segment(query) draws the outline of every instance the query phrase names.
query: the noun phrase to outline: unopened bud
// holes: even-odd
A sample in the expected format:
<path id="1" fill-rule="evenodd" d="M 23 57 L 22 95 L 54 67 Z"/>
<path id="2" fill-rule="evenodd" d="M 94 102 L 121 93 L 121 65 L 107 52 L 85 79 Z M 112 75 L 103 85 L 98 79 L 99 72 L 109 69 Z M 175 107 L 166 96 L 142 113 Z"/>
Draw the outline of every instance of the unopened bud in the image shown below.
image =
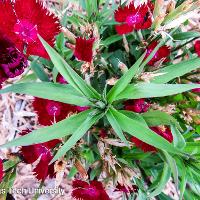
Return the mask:
<path id="1" fill-rule="evenodd" d="M 70 43 L 65 43 L 65 46 L 73 51 L 75 50 L 75 45 L 74 45 Z"/>
<path id="2" fill-rule="evenodd" d="M 171 0 L 168 4 L 167 6 L 166 13 L 169 13 L 175 9 L 176 2 L 175 4 L 174 0 Z"/>
<path id="3" fill-rule="evenodd" d="M 113 77 L 114 78 L 109 79 L 106 81 L 108 85 L 115 85 L 118 79 Z"/>
<path id="4" fill-rule="evenodd" d="M 119 67 L 123 74 L 128 71 L 128 68 L 123 62 L 119 61 L 118 66 Z"/>
<path id="5" fill-rule="evenodd" d="M 75 37 L 76 39 L 75 35 L 66 28 L 64 27 L 62 27 L 61 31 L 63 32 L 64 36 L 68 38 L 70 42 L 71 41 L 74 45 L 76 41 Z"/>
<path id="6" fill-rule="evenodd" d="M 157 16 L 152 26 L 156 32 L 157 30 L 158 32 L 158 30 L 160 27 L 165 18 L 166 15 L 164 14 L 160 14 L 162 15 Z"/>
<path id="7" fill-rule="evenodd" d="M 88 177 L 86 169 L 84 168 L 81 162 L 77 159 L 76 158 L 74 165 L 82 177 L 83 179 L 87 179 Z"/>

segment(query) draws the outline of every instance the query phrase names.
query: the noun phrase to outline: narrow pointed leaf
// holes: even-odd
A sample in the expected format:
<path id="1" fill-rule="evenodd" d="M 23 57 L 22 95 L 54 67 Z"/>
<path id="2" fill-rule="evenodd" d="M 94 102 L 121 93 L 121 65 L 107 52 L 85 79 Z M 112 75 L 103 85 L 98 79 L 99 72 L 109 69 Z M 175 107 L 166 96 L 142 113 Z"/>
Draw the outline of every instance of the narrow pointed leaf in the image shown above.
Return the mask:
<path id="1" fill-rule="evenodd" d="M 33 82 L 29 83 L 24 83 L 14 84 L 1 90 L 0 89 L 0 94 L 11 92 L 22 94 L 25 94 L 29 95 L 46 99 L 53 100 L 65 103 L 77 105 L 82 106 L 86 106 L 92 104 L 87 99 L 78 92 L 70 85 L 69 84 L 65 85 L 55 83 L 47 82 Z"/>
<path id="2" fill-rule="evenodd" d="M 76 131 L 72 133 L 72 135 L 68 140 L 58 151 L 51 162 L 52 163 L 54 162 L 61 157 L 76 144 L 77 141 L 81 139 L 86 132 L 90 129 L 92 125 L 98 121 L 99 119 L 103 117 L 103 115 L 102 114 L 101 114 L 94 115 L 88 115 L 88 117 L 77 127 Z"/>
<path id="3" fill-rule="evenodd" d="M 174 154 L 182 154 L 182 152 L 178 149 L 173 146 L 174 145 L 168 142 L 168 141 L 151 130 L 144 125 L 143 125 L 139 122 L 128 117 L 120 112 L 115 110 L 113 113 L 114 116 L 118 122 L 123 131 L 124 131 L 137 138 L 148 144 L 149 144 L 159 149 L 165 150 Z"/>
<path id="4" fill-rule="evenodd" d="M 162 174 L 158 185 L 156 189 L 148 195 L 148 197 L 153 198 L 153 197 L 158 195 L 162 192 L 170 178 L 171 172 L 171 171 L 167 164 L 165 162 L 164 164 L 163 172 Z"/>
<path id="5" fill-rule="evenodd" d="M 184 148 L 186 145 L 185 139 L 184 138 L 180 131 L 179 131 L 175 125 L 171 125 L 171 129 L 173 136 L 173 140 L 174 146 L 180 149 L 184 149 Z"/>
<path id="6" fill-rule="evenodd" d="M 0 146 L 0 148 L 9 148 L 15 146 L 26 146 L 34 144 L 46 142 L 51 140 L 61 138 L 67 135 L 69 135 L 73 133 L 77 128 L 77 124 L 79 124 L 83 123 L 88 116 L 89 115 L 92 113 L 92 110 L 87 110 L 85 111 L 80 113 L 76 115 L 73 115 L 68 118 L 50 126 L 36 130 L 35 130 L 28 134 L 20 137 L 9 142 Z"/>
<path id="7" fill-rule="evenodd" d="M 155 83 L 166 83 L 175 78 L 180 77 L 190 72 L 199 68 L 200 68 L 200 58 L 194 58 L 189 60 L 180 62 L 177 64 L 173 64 L 169 66 L 163 68 L 154 72 L 156 74 L 162 74 L 162 75 L 154 77 L 154 79 L 150 82 Z"/>
<path id="8" fill-rule="evenodd" d="M 43 68 L 42 64 L 40 64 L 35 60 L 31 62 L 31 67 L 32 69 L 40 80 L 45 82 L 49 82 L 50 81 L 48 76 L 44 70 L 44 66 Z"/>
<path id="9" fill-rule="evenodd" d="M 200 33 L 198 32 L 192 31 L 188 31 L 190 32 L 183 32 L 177 33 L 172 36 L 174 40 L 187 40 L 188 39 L 200 37 Z"/>
<path id="10" fill-rule="evenodd" d="M 168 114 L 164 112 L 157 110 L 151 110 L 145 113 L 142 113 L 141 115 L 144 119 L 148 125 L 149 127 L 163 125 L 168 125 L 175 124 L 180 130 L 181 128 L 179 124 L 175 118 Z"/>
<path id="11" fill-rule="evenodd" d="M 93 98 L 100 99 L 100 94 L 93 88 L 89 85 L 75 72 L 61 56 L 45 41 L 39 36 L 38 36 L 40 40 L 45 48 L 51 59 L 54 65 L 61 74 L 73 87 L 84 95 L 89 98 Z"/>
<path id="12" fill-rule="evenodd" d="M 129 145 L 129 144 L 123 133 L 123 132 L 120 126 L 115 118 L 112 113 L 112 108 L 110 108 L 106 114 L 106 116 L 109 122 L 117 135 L 128 147 Z"/>
<path id="13" fill-rule="evenodd" d="M 173 175 L 174 180 L 177 191 L 178 191 L 179 186 L 178 171 L 178 170 L 175 159 L 168 153 L 165 151 L 163 151 L 163 153 L 165 156 L 166 160 L 168 164 L 171 169 L 171 171 Z"/>
<path id="14" fill-rule="evenodd" d="M 120 93 L 116 98 L 116 100 L 125 99 L 135 99 L 146 98 L 161 97 L 173 95 L 191 90 L 196 88 L 200 88 L 198 84 L 164 84 L 146 83 L 139 83 L 137 84 L 131 84 L 127 86 L 125 90 Z"/>
<path id="15" fill-rule="evenodd" d="M 148 126 L 145 120 L 141 114 L 135 113 L 131 111 L 124 110 L 120 110 L 121 113 L 134 120 L 135 120 L 144 125 L 147 127 L 148 127 Z"/>
<path id="16" fill-rule="evenodd" d="M 121 77 L 108 93 L 107 97 L 110 104 L 111 103 L 115 100 L 115 97 L 123 91 L 131 81 L 134 76 L 137 72 L 141 63 L 142 63 L 143 59 L 144 59 L 146 52 L 145 53 L 145 54 L 143 54 L 131 68 Z"/>

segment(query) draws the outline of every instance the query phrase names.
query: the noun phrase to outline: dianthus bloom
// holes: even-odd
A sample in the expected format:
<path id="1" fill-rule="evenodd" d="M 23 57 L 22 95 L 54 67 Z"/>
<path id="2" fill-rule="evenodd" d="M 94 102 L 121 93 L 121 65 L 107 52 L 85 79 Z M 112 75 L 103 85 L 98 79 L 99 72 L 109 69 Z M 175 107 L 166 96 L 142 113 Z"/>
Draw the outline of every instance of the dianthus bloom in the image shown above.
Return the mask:
<path id="1" fill-rule="evenodd" d="M 34 109 L 38 116 L 38 121 L 40 125 L 42 125 L 47 126 L 60 121 L 66 118 L 71 114 L 74 113 L 81 112 L 88 109 L 90 107 L 84 107 L 72 105 L 64 103 L 46 99 L 39 98 L 35 97 L 32 104 Z"/>
<path id="2" fill-rule="evenodd" d="M 0 161 L 0 182 L 1 182 L 3 178 L 3 173 L 4 175 L 3 170 L 3 163 L 1 158 Z"/>
<path id="3" fill-rule="evenodd" d="M 110 199 L 105 190 L 101 182 L 97 181 L 90 181 L 90 183 L 88 183 L 84 181 L 78 180 L 74 180 L 72 186 L 73 187 L 72 196 L 74 199 L 81 200 L 110 200 Z"/>
<path id="4" fill-rule="evenodd" d="M 120 34 L 120 35 L 129 33 L 135 30 L 147 29 L 151 27 L 152 23 L 152 14 L 154 7 L 153 5 L 149 0 L 147 4 L 138 5 L 140 6 L 136 7 L 135 7 L 134 3 L 130 3 L 128 6 L 120 7 L 115 11 L 114 15 L 115 21 L 120 23 L 120 24 L 115 26 L 117 33 Z"/>
<path id="5" fill-rule="evenodd" d="M 148 65 L 153 66 L 158 62 L 165 63 L 169 61 L 168 58 L 168 57 L 170 54 L 170 48 L 168 46 L 164 45 L 165 46 L 160 47 L 153 57 L 148 63 Z M 158 44 L 158 42 L 156 41 L 152 42 L 147 48 L 147 52 L 146 57 L 148 57 Z"/>
<path id="6" fill-rule="evenodd" d="M 27 67 L 27 60 L 24 56 L 15 46 L 4 34 L 0 32 L 0 84 L 1 84 L 6 80 L 9 78 L 13 78 L 17 76 L 22 74 L 24 72 L 24 68 Z"/>
<path id="7" fill-rule="evenodd" d="M 38 37 L 38 33 L 46 41 L 52 46 L 54 45 L 55 37 L 60 31 L 60 27 L 58 22 L 58 18 L 57 18 L 46 9 L 39 1 L 33 0 L 17 0 L 15 1 L 5 0 L 0 2 L 0 18 L 1 24 L 0 29 L 16 46 L 22 53 L 25 49 L 27 55 L 35 55 L 43 57 L 48 59 L 48 55 Z"/>
<path id="8" fill-rule="evenodd" d="M 197 89 L 192 89 L 192 92 L 196 93 L 200 93 L 200 88 L 195 88 Z M 195 83 L 198 84 L 200 84 L 200 82 Z"/>
<path id="9" fill-rule="evenodd" d="M 53 154 L 51 153 L 51 149 L 53 149 L 56 145 L 60 143 L 60 140 L 56 140 L 58 139 L 39 144 L 36 144 L 28 146 L 22 146 L 20 150 L 24 160 L 27 164 L 31 164 L 35 162 L 35 161 L 39 161 L 33 171 L 37 179 L 40 180 L 44 181 L 48 176 L 52 179 L 55 175 L 54 168 L 54 164 L 53 162 L 50 166 L 49 164 L 50 162 L 53 158 Z M 24 131 L 19 135 L 24 135 L 29 133 L 31 131 L 27 130 L 25 131 Z"/>
<path id="10" fill-rule="evenodd" d="M 76 44 L 74 54 L 75 57 L 79 60 L 87 62 L 91 62 L 93 57 L 93 45 L 95 41 L 95 38 L 86 39 L 86 38 L 77 37 L 76 40 Z"/>
<path id="11" fill-rule="evenodd" d="M 124 103 L 124 106 L 125 110 L 132 111 L 138 113 L 142 113 L 147 112 L 150 106 L 149 103 L 145 102 L 145 100 L 143 99 L 138 99 L 134 100 L 129 100 Z"/>
<path id="12" fill-rule="evenodd" d="M 151 127 L 150 129 L 153 131 L 157 134 L 161 136 L 171 143 L 173 142 L 173 136 L 171 130 L 167 127 L 159 128 L 161 127 Z M 139 148 L 145 152 L 157 152 L 157 149 L 154 147 L 142 141 L 135 137 L 131 137 L 131 141 L 136 144 L 134 145 Z"/>
<path id="13" fill-rule="evenodd" d="M 197 40 L 194 45 L 195 52 L 196 52 L 199 57 L 200 57 L 200 40 Z"/>

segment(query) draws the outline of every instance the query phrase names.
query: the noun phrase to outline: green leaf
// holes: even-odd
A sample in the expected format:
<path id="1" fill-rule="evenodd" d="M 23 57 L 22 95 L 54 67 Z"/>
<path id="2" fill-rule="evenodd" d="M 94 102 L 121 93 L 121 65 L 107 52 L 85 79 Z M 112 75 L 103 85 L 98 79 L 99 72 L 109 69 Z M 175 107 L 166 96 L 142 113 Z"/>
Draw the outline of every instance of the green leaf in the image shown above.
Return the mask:
<path id="1" fill-rule="evenodd" d="M 32 69 L 40 80 L 45 82 L 49 82 L 50 81 L 48 76 L 45 72 L 43 66 L 40 64 L 35 60 L 31 62 L 31 67 Z"/>
<path id="2" fill-rule="evenodd" d="M 169 154 L 165 151 L 162 151 L 165 156 L 166 160 L 168 164 L 171 169 L 173 176 L 176 188 L 177 192 L 179 187 L 178 170 L 175 159 Z"/>
<path id="3" fill-rule="evenodd" d="M 142 113 L 141 115 L 144 119 L 150 128 L 152 126 L 167 125 L 171 125 L 172 123 L 176 125 L 180 130 L 181 128 L 179 124 L 175 118 L 168 114 L 164 112 L 157 110 L 152 110 L 145 113 Z"/>
<path id="4" fill-rule="evenodd" d="M 185 40 L 193 38 L 200 37 L 200 33 L 198 32 L 192 31 L 188 31 L 190 32 L 183 32 L 177 33 L 172 36 L 174 40 Z"/>
<path id="5" fill-rule="evenodd" d="M 176 127 L 173 125 L 171 125 L 171 129 L 173 136 L 173 140 L 174 146 L 180 149 L 185 149 L 183 148 L 187 145 L 186 144 L 185 140 L 183 136 L 177 128 L 178 127 Z"/>
<path id="6" fill-rule="evenodd" d="M 113 35 L 107 38 L 105 39 L 107 40 L 101 41 L 101 43 L 102 45 L 107 46 L 108 46 L 120 40 L 122 40 L 122 36 L 120 35 Z"/>
<path id="7" fill-rule="evenodd" d="M 160 179 L 159 184 L 158 184 L 156 189 L 148 195 L 148 197 L 153 198 L 153 197 L 158 195 L 162 192 L 166 185 L 169 180 L 171 174 L 171 170 L 170 169 L 166 163 L 164 163 L 164 166 L 161 178 Z"/>
<path id="8" fill-rule="evenodd" d="M 109 122 L 117 135 L 128 147 L 129 145 L 129 144 L 123 133 L 123 132 L 120 126 L 117 121 L 113 115 L 112 111 L 114 110 L 111 108 L 110 108 L 106 114 L 106 116 Z"/>
<path id="9" fill-rule="evenodd" d="M 130 82 L 136 73 L 145 56 L 146 53 L 144 53 L 130 69 L 123 75 L 111 89 L 108 93 L 107 96 L 108 102 L 111 103 L 115 100 L 116 96 L 122 92 L 127 86 Z"/>
<path id="10" fill-rule="evenodd" d="M 75 72 L 61 56 L 45 41 L 40 37 L 42 36 L 38 36 L 40 40 L 45 48 L 51 59 L 54 65 L 60 73 L 68 82 L 70 84 L 78 91 L 82 93 L 85 96 L 89 98 L 99 99 L 101 98 L 99 93 L 93 88 L 89 85 Z"/>
<path id="11" fill-rule="evenodd" d="M 128 117 L 137 121 L 141 123 L 147 127 L 148 127 L 148 126 L 145 120 L 141 114 L 135 113 L 131 111 L 121 110 L 120 111 L 120 112 Z"/>
<path id="12" fill-rule="evenodd" d="M 25 94 L 37 97 L 58 101 L 60 102 L 72 104 L 82 106 L 90 105 L 91 103 L 84 97 L 71 86 L 68 84 L 66 85 L 48 82 L 33 82 L 29 83 L 24 83 L 14 84 L 11 86 L 4 89 L 0 90 L 0 94 L 1 94 L 9 92 L 13 92 L 21 94 Z"/>
<path id="13" fill-rule="evenodd" d="M 197 84 L 164 84 L 146 83 L 139 83 L 137 84 L 131 84 L 126 87 L 115 99 L 115 100 L 128 99 L 133 99 L 148 98 L 161 97 L 168 96 L 184 92 L 197 88 L 199 88 L 199 85 Z"/>
<path id="14" fill-rule="evenodd" d="M 187 178 L 187 169 L 184 165 L 182 169 L 183 172 L 181 178 L 180 187 L 180 191 L 179 200 L 182 200 L 183 198 L 184 193 L 186 188 Z"/>
<path id="15" fill-rule="evenodd" d="M 186 142 L 186 147 L 185 145 L 184 151 L 189 153 L 192 154 L 200 154 L 200 141 L 196 141 L 194 142 Z"/>
<path id="16" fill-rule="evenodd" d="M 163 192 L 157 196 L 158 198 L 158 200 L 175 200 L 171 198 L 164 193 Z"/>
<path id="17" fill-rule="evenodd" d="M 200 58 L 194 58 L 189 60 L 177 63 L 178 64 L 173 64 L 158 70 L 153 73 L 156 74 L 163 74 L 161 75 L 157 76 L 150 82 L 155 83 L 166 83 L 175 78 L 180 77 L 190 72 L 199 68 L 200 68 Z"/>
<path id="18" fill-rule="evenodd" d="M 115 118 L 118 122 L 122 129 L 122 130 L 139 139 L 146 143 L 151 145 L 162 150 L 165 150 L 174 154 L 182 154 L 182 152 L 178 149 L 176 148 L 170 143 L 165 139 L 146 127 L 147 126 L 143 125 L 139 122 L 128 117 L 119 111 L 114 110 L 113 113 L 113 114 Z"/>
<path id="19" fill-rule="evenodd" d="M 72 135 L 64 145 L 59 149 L 54 157 L 50 163 L 52 163 L 59 159 L 60 158 L 69 150 L 75 145 L 77 141 L 81 139 L 86 132 L 90 129 L 92 125 L 98 121 L 99 119 L 103 117 L 104 113 L 102 114 L 103 113 L 93 115 L 94 112 L 89 115 L 88 116 L 79 126 L 76 130 L 76 131 L 72 133 Z"/>
<path id="20" fill-rule="evenodd" d="M 94 111 L 92 110 L 87 110 L 85 111 L 80 113 L 76 115 L 73 115 L 69 117 L 68 118 L 50 126 L 36 130 L 35 130 L 28 134 L 20 137 L 9 142 L 0 146 L 0 148 L 9 148 L 15 146 L 26 146 L 30 145 L 35 144 L 46 142 L 51 140 L 61 138 L 68 135 L 72 134 L 77 128 L 77 124 L 82 124 L 88 116 L 89 115 Z"/>

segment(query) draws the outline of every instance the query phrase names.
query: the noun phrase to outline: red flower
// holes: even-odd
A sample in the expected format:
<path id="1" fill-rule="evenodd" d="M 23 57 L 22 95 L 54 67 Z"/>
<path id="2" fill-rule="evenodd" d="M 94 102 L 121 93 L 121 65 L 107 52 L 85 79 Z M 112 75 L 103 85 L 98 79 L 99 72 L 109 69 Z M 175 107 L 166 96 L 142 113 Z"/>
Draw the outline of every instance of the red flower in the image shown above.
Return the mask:
<path id="1" fill-rule="evenodd" d="M 73 187 L 72 196 L 74 199 L 83 200 L 110 200 L 109 196 L 108 196 L 103 187 L 102 183 L 94 180 L 95 181 L 90 181 L 90 184 L 84 181 L 78 180 L 74 180 L 72 185 Z"/>
<path id="2" fill-rule="evenodd" d="M 161 136 L 171 143 L 173 142 L 173 136 L 171 130 L 167 127 L 163 128 L 165 129 L 158 127 L 151 127 L 150 129 L 156 133 L 157 134 Z M 142 141 L 135 137 L 131 137 L 131 141 L 136 144 L 134 145 L 139 148 L 145 152 L 157 152 L 157 149 L 154 147 Z"/>
<path id="3" fill-rule="evenodd" d="M 57 82 L 61 84 L 68 84 L 68 83 L 65 79 L 61 74 L 58 74 L 56 79 L 56 83 Z"/>
<path id="4" fill-rule="evenodd" d="M 3 170 L 3 162 L 1 158 L 0 161 L 0 182 L 1 182 L 3 178 L 3 173 L 4 175 Z"/>
<path id="5" fill-rule="evenodd" d="M 194 45 L 195 52 L 196 52 L 199 57 L 200 57 L 200 40 L 197 40 Z"/>
<path id="6" fill-rule="evenodd" d="M 146 29 L 151 27 L 152 21 L 152 14 L 154 7 L 153 5 L 150 1 L 146 4 L 139 5 L 138 7 L 134 7 L 134 3 L 129 4 L 129 5 L 124 7 L 120 7 L 114 12 L 115 21 L 120 23 L 120 25 L 116 25 L 115 27 L 118 34 L 123 35 L 121 34 L 126 34 L 131 32 L 134 30 Z"/>
<path id="7" fill-rule="evenodd" d="M 77 37 L 76 40 L 76 44 L 75 48 L 74 55 L 77 59 L 82 61 L 91 62 L 93 57 L 93 46 L 95 39 L 95 38 L 86 39 L 86 38 Z"/>
<path id="8" fill-rule="evenodd" d="M 22 52 L 26 49 L 27 55 L 37 55 L 48 59 L 48 55 L 44 48 L 42 44 L 39 40 L 37 36 L 39 34 L 52 46 L 54 45 L 55 37 L 60 31 L 60 27 L 57 18 L 52 14 L 40 3 L 35 0 L 16 0 L 14 3 L 9 0 L 0 1 L 0 17 L 1 25 L 0 30 L 15 44 L 18 49 Z"/>
<path id="9" fill-rule="evenodd" d="M 36 144 L 28 146 L 22 146 L 20 150 L 24 160 L 26 163 L 31 164 L 39 160 L 39 161 L 34 170 L 33 171 L 37 179 L 40 180 L 44 181 L 48 176 L 52 179 L 55 175 L 54 168 L 54 163 L 50 165 L 49 164 L 50 162 L 53 158 L 53 154 L 51 153 L 51 149 L 61 142 L 60 140 L 53 140 L 51 141 L 39 144 Z M 24 131 L 19 135 L 24 135 L 29 133 L 31 131 L 27 130 L 25 131 Z"/>
<path id="10" fill-rule="evenodd" d="M 51 125 L 56 122 L 63 120 L 69 116 L 69 114 L 74 113 L 78 113 L 88 109 L 90 107 L 84 107 L 72 105 L 64 103 L 46 99 L 39 98 L 35 97 L 32 104 L 34 109 L 38 116 L 38 121 L 40 125 L 42 125 L 46 126 Z"/>
<path id="11" fill-rule="evenodd" d="M 38 120 L 39 124 L 46 126 L 51 125 L 55 122 L 58 122 L 68 117 L 68 115 L 72 112 L 76 112 L 76 106 L 55 101 L 46 99 L 39 98 L 35 97 L 33 101 L 33 107 L 38 116 Z"/>
<path id="12" fill-rule="evenodd" d="M 132 111 L 138 113 L 142 113 L 147 112 L 150 106 L 149 103 L 145 102 L 145 100 L 143 99 L 137 99 L 135 100 L 129 100 L 124 103 L 125 110 Z"/>
<path id="13" fill-rule="evenodd" d="M 168 57 L 170 54 L 170 48 L 168 46 L 164 45 L 165 46 L 160 47 L 153 57 L 148 63 L 148 65 L 153 66 L 154 66 L 155 63 L 161 61 L 163 63 L 165 63 L 169 61 L 168 58 Z M 152 42 L 147 48 L 147 50 L 146 59 L 150 54 L 155 48 L 158 44 L 158 43 L 159 42 L 156 41 Z"/>
<path id="14" fill-rule="evenodd" d="M 19 75 L 20 75 L 24 72 L 24 68 L 27 67 L 27 60 L 24 56 L 15 46 L 4 34 L 0 32 L 0 84 L 2 83 L 9 78 L 13 78 Z"/>

